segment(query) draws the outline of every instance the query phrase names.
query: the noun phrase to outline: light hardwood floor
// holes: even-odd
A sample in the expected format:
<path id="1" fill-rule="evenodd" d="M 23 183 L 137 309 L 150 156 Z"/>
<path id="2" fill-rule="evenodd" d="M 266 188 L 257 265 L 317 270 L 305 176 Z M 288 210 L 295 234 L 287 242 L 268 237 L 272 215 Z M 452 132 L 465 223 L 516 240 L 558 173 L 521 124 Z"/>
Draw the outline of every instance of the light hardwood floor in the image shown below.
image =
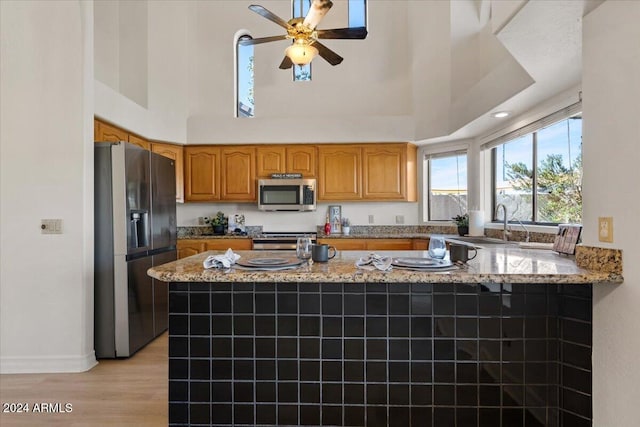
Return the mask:
<path id="1" fill-rule="evenodd" d="M 22 374 L 0 375 L 0 401 L 12 403 L 29 403 L 31 410 L 34 403 L 71 403 L 72 409 L 71 413 L 33 413 L 11 414 L 0 412 L 0 425 L 4 427 L 21 426 L 66 426 L 70 427 L 91 426 L 146 426 L 153 427 L 166 426 L 168 421 L 168 338 L 166 332 L 128 359 L 112 360 L 100 360 L 98 365 L 88 372 L 67 374 Z"/>

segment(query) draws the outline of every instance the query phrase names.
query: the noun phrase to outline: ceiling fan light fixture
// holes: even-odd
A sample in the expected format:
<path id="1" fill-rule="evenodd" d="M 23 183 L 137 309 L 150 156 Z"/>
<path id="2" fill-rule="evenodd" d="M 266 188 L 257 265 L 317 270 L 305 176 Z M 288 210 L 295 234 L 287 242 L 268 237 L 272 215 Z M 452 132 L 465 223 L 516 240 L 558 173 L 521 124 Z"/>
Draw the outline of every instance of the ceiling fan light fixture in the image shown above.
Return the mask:
<path id="1" fill-rule="evenodd" d="M 301 43 L 297 41 L 294 43 L 285 50 L 285 55 L 289 57 L 294 64 L 299 65 L 304 65 L 309 64 L 318 53 L 318 49 L 311 45 L 303 42 Z"/>

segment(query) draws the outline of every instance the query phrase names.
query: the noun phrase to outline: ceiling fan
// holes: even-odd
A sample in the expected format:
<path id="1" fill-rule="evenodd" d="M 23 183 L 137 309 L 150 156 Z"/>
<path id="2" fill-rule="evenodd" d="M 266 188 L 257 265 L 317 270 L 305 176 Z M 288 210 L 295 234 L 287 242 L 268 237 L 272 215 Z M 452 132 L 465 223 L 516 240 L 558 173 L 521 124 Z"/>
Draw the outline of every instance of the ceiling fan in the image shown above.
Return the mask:
<path id="1" fill-rule="evenodd" d="M 290 69 L 294 63 L 298 65 L 307 65 L 317 54 L 334 66 L 344 61 L 342 57 L 318 41 L 318 39 L 364 39 L 367 35 L 366 27 L 357 27 L 320 30 L 315 28 L 334 4 L 329 0 L 312 0 L 308 13 L 305 18 L 299 17 L 286 21 L 260 5 L 250 5 L 249 9 L 286 29 L 287 33 L 282 35 L 251 39 L 239 40 L 240 45 L 252 45 L 281 40 L 291 39 L 294 43 L 285 50 L 285 56 L 279 67 L 281 69 Z"/>

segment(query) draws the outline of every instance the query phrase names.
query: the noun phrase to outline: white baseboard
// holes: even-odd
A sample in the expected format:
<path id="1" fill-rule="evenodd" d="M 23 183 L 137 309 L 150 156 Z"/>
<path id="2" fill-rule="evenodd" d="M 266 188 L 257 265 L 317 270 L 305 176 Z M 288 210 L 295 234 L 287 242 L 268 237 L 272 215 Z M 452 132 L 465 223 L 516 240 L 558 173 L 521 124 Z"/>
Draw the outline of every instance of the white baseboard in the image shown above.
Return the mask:
<path id="1" fill-rule="evenodd" d="M 82 356 L 48 356 L 40 357 L 36 356 L 14 357 L 0 357 L 0 374 L 49 373 L 74 373 L 87 371 L 97 365 L 97 361 L 95 357 L 95 352 L 92 350 L 89 354 Z"/>

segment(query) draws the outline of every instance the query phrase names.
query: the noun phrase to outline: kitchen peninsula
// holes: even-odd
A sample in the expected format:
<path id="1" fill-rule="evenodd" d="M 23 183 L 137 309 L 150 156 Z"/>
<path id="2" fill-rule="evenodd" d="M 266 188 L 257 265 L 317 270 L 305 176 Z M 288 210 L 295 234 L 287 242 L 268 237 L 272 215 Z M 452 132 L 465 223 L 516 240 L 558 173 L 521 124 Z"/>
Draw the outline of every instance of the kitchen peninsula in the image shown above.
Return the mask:
<path id="1" fill-rule="evenodd" d="M 205 270 L 201 264 L 211 251 L 149 269 L 150 276 L 170 283 L 169 360 L 169 425 L 297 425 L 500 426 L 591 425 L 591 286 L 622 282 L 621 273 L 603 269 L 586 270 L 576 266 L 574 259 L 547 251 L 499 247 L 480 250 L 478 256 L 465 267 L 452 271 L 432 273 L 395 269 L 390 272 L 357 270 L 353 263 L 368 252 L 340 251 L 334 260 L 287 271 Z M 423 251 L 378 252 L 382 254 L 407 257 L 426 256 Z M 269 256 L 266 252 L 238 251 L 243 258 Z"/>

